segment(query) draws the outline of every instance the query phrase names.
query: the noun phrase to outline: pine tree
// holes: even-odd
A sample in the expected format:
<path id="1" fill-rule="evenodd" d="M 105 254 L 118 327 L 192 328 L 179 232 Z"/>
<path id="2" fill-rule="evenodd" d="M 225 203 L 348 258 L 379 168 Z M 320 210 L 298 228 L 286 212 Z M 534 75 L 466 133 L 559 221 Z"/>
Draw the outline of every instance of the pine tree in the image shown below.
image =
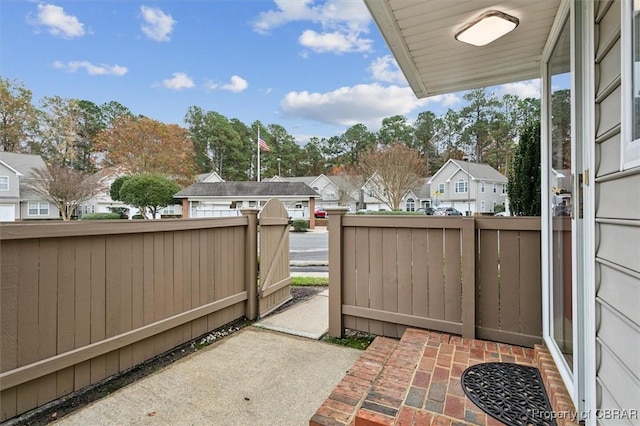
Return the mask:
<path id="1" fill-rule="evenodd" d="M 539 121 L 534 121 L 525 126 L 524 130 L 517 145 L 513 162 L 509 170 L 508 177 L 508 192 L 511 214 L 517 216 L 541 216 L 541 167 L 540 144 L 541 131 Z"/>

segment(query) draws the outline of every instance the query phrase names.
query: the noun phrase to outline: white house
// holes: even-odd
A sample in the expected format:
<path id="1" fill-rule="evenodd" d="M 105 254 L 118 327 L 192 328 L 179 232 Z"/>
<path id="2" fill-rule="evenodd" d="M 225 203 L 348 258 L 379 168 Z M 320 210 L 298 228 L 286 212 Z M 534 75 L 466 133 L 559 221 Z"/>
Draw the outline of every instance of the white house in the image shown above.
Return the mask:
<path id="1" fill-rule="evenodd" d="M 35 155 L 7 152 L 0 152 L 0 222 L 12 222 L 17 220 L 54 219 L 59 219 L 61 213 L 55 206 L 30 189 L 29 184 L 34 179 L 32 172 L 37 169 L 44 169 L 46 165 L 40 156 Z"/>
<path id="2" fill-rule="evenodd" d="M 303 218 L 312 220 L 315 204 L 315 200 L 320 195 L 307 185 L 301 182 L 271 182 L 267 181 L 257 182 L 253 181 L 235 182 L 216 181 L 212 182 L 202 181 L 194 184 L 176 193 L 174 197 L 182 200 L 183 212 L 183 217 L 194 218 L 234 216 L 242 215 L 240 210 L 244 208 L 261 208 L 270 198 L 277 198 L 283 203 L 291 218 Z"/>
<path id="3" fill-rule="evenodd" d="M 507 197 L 507 178 L 488 164 L 484 164 L 450 159 L 429 180 L 435 207 L 443 206 L 452 207 L 468 215 L 479 213 L 493 213 L 497 205 L 505 205 Z"/>
<path id="4" fill-rule="evenodd" d="M 115 209 L 124 209 L 126 214 L 130 218 L 139 213 L 139 210 L 120 201 L 113 200 L 110 195 L 110 188 L 113 183 L 118 177 L 126 176 L 128 175 L 117 167 L 107 167 L 93 174 L 89 179 L 99 187 L 99 191 L 91 198 L 82 203 L 78 209 L 78 216 L 89 213 L 111 213 Z M 171 205 L 164 208 L 160 211 L 160 215 L 182 215 L 182 205 Z"/>
<path id="5" fill-rule="evenodd" d="M 628 0 L 545 0 L 463 1 L 421 0 L 364 0 L 410 86 L 418 98 L 539 78 L 541 92 L 542 164 L 542 264 L 543 337 L 578 415 L 588 425 L 638 425 L 640 401 L 640 188 L 640 58 L 640 2 Z M 492 9 L 509 15 L 518 22 L 512 32 L 484 45 L 471 35 L 470 43 L 459 41 L 455 37 Z M 552 111 L 559 106 L 552 95 L 560 90 L 570 91 L 570 126 L 560 123 Z M 558 190 L 558 170 L 565 177 L 564 192 Z M 558 201 L 566 207 L 557 210 Z"/>

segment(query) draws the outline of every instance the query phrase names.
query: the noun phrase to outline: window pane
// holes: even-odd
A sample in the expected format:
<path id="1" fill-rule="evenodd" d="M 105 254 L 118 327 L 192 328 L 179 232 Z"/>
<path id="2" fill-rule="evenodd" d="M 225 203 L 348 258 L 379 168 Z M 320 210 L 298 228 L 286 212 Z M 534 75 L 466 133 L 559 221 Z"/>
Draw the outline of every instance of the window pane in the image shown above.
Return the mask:
<path id="1" fill-rule="evenodd" d="M 4 176 L 0 176 L 0 190 L 8 190 L 9 188 L 9 184 L 8 177 Z"/>
<path id="2" fill-rule="evenodd" d="M 550 186 L 547 190 L 551 208 L 551 233 L 549 237 L 551 241 L 551 303 L 552 315 L 551 334 L 559 349 L 564 355 L 568 366 L 573 370 L 572 256 L 571 210 L 572 200 L 570 179 L 572 171 L 571 125 L 570 54 L 570 32 L 569 23 L 565 21 L 561 35 L 555 47 L 549 64 L 551 79 L 549 86 L 552 90 L 550 101 L 551 137 L 549 148 L 550 154 L 549 182 Z"/>

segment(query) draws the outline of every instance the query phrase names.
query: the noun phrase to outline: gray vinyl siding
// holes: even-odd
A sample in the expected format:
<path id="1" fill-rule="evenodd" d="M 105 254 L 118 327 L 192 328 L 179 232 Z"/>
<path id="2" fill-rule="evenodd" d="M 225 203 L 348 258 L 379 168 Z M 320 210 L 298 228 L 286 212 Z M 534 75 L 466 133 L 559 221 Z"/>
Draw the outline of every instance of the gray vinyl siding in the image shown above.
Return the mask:
<path id="1" fill-rule="evenodd" d="M 596 183 L 596 236 L 596 376 L 597 401 L 599 409 L 637 409 L 640 402 L 640 312 L 640 208 L 640 170 L 622 172 L 620 163 L 621 135 L 621 13 L 620 2 L 598 1 L 596 5 L 595 40 L 596 57 L 595 106 L 596 124 L 595 169 Z M 626 420 L 627 424 L 638 424 L 638 419 Z M 602 424 L 607 420 L 598 420 Z"/>

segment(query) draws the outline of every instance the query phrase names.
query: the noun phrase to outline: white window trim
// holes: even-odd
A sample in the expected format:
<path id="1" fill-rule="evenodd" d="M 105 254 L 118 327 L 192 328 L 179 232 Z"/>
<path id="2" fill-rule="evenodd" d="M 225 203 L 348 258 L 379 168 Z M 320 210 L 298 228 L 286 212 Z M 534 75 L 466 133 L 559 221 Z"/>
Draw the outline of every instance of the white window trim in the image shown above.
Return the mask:
<path id="1" fill-rule="evenodd" d="M 455 181 L 455 193 L 465 193 L 465 195 L 468 191 L 468 182 L 463 179 L 459 179 L 456 183 Z"/>
<path id="2" fill-rule="evenodd" d="M 27 207 L 27 215 L 31 217 L 36 217 L 49 216 L 50 214 L 50 206 L 48 202 L 28 202 Z M 41 209 L 41 205 L 46 205 L 47 211 L 45 214 L 40 213 Z M 32 204 L 36 206 L 35 210 L 37 210 L 37 211 L 36 215 L 31 213 L 32 207 L 31 208 Z"/>
<path id="3" fill-rule="evenodd" d="M 486 188 L 485 187 L 485 181 L 481 181 L 481 192 L 484 193 L 485 193 Z"/>
<path id="4" fill-rule="evenodd" d="M 497 183 L 494 182 L 492 185 L 492 191 L 493 193 L 497 193 Z"/>
<path id="5" fill-rule="evenodd" d="M 622 108 L 622 132 L 620 156 L 621 169 L 624 170 L 640 166 L 640 139 L 633 140 L 633 81 L 634 67 L 632 54 L 633 46 L 633 1 L 621 1 L 622 10 L 621 37 L 622 63 L 623 68 L 621 72 Z M 638 72 L 640 78 L 640 70 Z"/>
<path id="6" fill-rule="evenodd" d="M 407 199 L 405 203 L 405 207 L 406 211 L 414 211 L 416 210 L 416 206 L 415 199 L 411 197 Z"/>
<path id="7" fill-rule="evenodd" d="M 440 194 L 441 195 L 445 194 L 445 185 L 444 183 L 440 183 L 438 186 L 438 190 Z"/>
<path id="8" fill-rule="evenodd" d="M 0 176 L 0 180 L 5 180 L 6 178 L 6 188 L 2 188 L 0 185 L 0 190 L 3 191 L 9 191 L 10 189 L 10 183 L 9 176 Z"/>

